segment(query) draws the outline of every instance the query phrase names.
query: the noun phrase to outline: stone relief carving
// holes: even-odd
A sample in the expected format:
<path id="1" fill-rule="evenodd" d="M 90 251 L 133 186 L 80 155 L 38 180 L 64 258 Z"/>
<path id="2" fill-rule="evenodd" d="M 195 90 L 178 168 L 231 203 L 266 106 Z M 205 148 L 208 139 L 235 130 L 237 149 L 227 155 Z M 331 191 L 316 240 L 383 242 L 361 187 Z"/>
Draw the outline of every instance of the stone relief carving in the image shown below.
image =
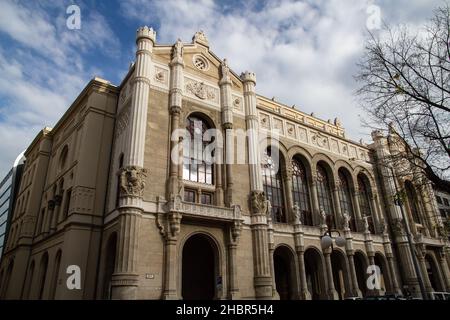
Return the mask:
<path id="1" fill-rule="evenodd" d="M 293 124 L 289 123 L 287 123 L 287 132 L 289 136 L 294 137 L 295 137 L 295 126 Z"/>
<path id="2" fill-rule="evenodd" d="M 128 106 L 130 105 L 124 107 L 124 108 L 118 116 L 117 118 L 116 131 L 116 137 L 120 136 L 122 133 L 126 128 L 128 126 L 130 111 L 130 107 Z"/>
<path id="3" fill-rule="evenodd" d="M 327 217 L 325 212 L 322 208 L 320 211 L 321 223 L 323 225 L 327 225 L 327 219 L 326 219 Z"/>
<path id="4" fill-rule="evenodd" d="M 322 148 L 326 148 L 327 146 L 328 141 L 327 137 L 317 132 L 313 134 L 311 139 L 312 139 L 313 144 L 315 144 L 320 147 Z"/>
<path id="5" fill-rule="evenodd" d="M 242 112 L 243 110 L 243 106 L 242 99 L 238 97 L 233 95 L 232 97 L 233 103 L 233 105 L 234 109 L 235 109 Z"/>
<path id="6" fill-rule="evenodd" d="M 167 85 L 168 81 L 168 74 L 167 70 L 164 69 L 159 67 L 155 66 L 155 75 L 154 77 L 156 81 Z"/>
<path id="7" fill-rule="evenodd" d="M 253 212 L 256 213 L 266 213 L 268 210 L 268 205 L 266 200 L 265 193 L 261 191 L 252 191 L 251 196 L 251 207 Z"/>
<path id="8" fill-rule="evenodd" d="M 267 129 L 270 127 L 269 120 L 269 116 L 264 114 L 261 114 L 261 126 Z"/>
<path id="9" fill-rule="evenodd" d="M 217 102 L 217 96 L 216 91 L 215 89 L 211 87 L 206 85 L 202 82 L 194 81 L 196 80 L 187 79 L 185 87 L 186 91 L 191 94 L 202 100 L 209 100 L 215 102 Z"/>
<path id="10" fill-rule="evenodd" d="M 141 168 L 136 166 L 128 166 L 130 167 L 123 168 L 120 175 L 120 188 L 122 196 L 127 196 L 142 197 L 145 185 L 146 169 Z"/>

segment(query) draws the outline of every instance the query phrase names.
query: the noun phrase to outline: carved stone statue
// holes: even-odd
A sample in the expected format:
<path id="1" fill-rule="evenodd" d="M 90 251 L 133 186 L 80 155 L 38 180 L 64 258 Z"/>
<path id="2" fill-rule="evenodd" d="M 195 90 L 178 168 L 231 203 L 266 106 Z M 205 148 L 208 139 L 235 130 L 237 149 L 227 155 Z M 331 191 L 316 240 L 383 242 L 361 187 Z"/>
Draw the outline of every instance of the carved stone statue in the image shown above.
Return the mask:
<path id="1" fill-rule="evenodd" d="M 322 225 L 326 225 L 327 223 L 326 218 L 326 214 L 324 210 L 322 208 L 320 212 L 321 220 Z"/>
<path id="2" fill-rule="evenodd" d="M 296 202 L 293 207 L 294 215 L 294 220 L 295 224 L 302 224 L 301 217 L 301 212 L 300 208 L 297 204 Z"/>
<path id="3" fill-rule="evenodd" d="M 364 216 L 363 218 L 364 226 L 364 231 L 365 233 L 370 232 L 369 227 L 369 223 L 368 218 L 369 218 L 368 216 Z"/>
<path id="4" fill-rule="evenodd" d="M 136 166 L 128 166 L 130 167 L 123 168 L 120 175 L 120 188 L 122 196 L 129 196 L 142 197 L 145 185 L 146 169 L 140 168 Z"/>
<path id="5" fill-rule="evenodd" d="M 343 228 L 344 230 L 348 230 L 349 228 L 349 222 L 351 218 L 347 211 L 344 211 L 343 216 Z"/>
<path id="6" fill-rule="evenodd" d="M 178 58 L 182 59 L 183 53 L 183 44 L 181 40 L 179 38 L 174 45 L 173 48 L 172 55 L 172 59 Z"/>
<path id="7" fill-rule="evenodd" d="M 229 67 L 227 62 L 227 58 L 226 60 L 225 58 L 221 64 L 221 69 L 222 79 L 228 79 L 229 77 L 229 70 L 230 72 Z"/>

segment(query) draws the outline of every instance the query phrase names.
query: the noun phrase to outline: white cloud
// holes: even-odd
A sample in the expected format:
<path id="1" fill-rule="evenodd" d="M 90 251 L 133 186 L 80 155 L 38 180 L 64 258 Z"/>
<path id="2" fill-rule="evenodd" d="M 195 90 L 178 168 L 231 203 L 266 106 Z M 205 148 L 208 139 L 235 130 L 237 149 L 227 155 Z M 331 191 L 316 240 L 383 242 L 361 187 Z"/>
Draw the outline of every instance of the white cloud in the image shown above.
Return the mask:
<path id="1" fill-rule="evenodd" d="M 120 51 L 120 44 L 104 17 L 94 11 L 87 12 L 82 18 L 81 30 L 70 30 L 66 28 L 65 8 L 63 4 L 54 4 L 50 2 L 27 2 L 26 5 L 17 1 L 2 1 L 2 8 L 0 12 L 0 35 L 4 37 L 8 43 L 2 46 L 0 50 L 0 123 L 0 175 L 6 172 L 19 152 L 25 149 L 36 135 L 43 127 L 54 125 L 88 81 L 98 70 L 92 68 L 84 60 L 84 54 L 88 54 L 93 49 L 99 49 L 110 55 L 117 55 Z"/>
<path id="2" fill-rule="evenodd" d="M 317 116 L 326 120 L 339 117 L 347 130 L 347 136 L 356 140 L 363 136 L 368 141 L 368 132 L 361 127 L 358 115 L 362 111 L 358 108 L 354 94 L 356 85 L 353 79 L 357 61 L 363 51 L 366 31 L 367 7 L 372 4 L 379 5 L 381 9 L 381 18 L 388 23 L 405 23 L 415 28 L 421 25 L 432 13 L 432 8 L 440 4 L 440 1 L 419 0 L 413 1 L 386 1 L 315 0 L 299 1 L 280 0 L 264 2 L 256 1 L 230 4 L 224 9 L 222 2 L 204 1 L 155 1 L 150 3 L 143 0 L 128 0 L 122 3 L 122 11 L 125 16 L 143 24 L 159 23 L 158 42 L 171 43 L 180 37 L 187 42 L 198 29 L 203 29 L 209 39 L 211 48 L 218 56 L 227 58 L 231 67 L 238 73 L 248 69 L 257 73 L 257 92 L 270 97 L 275 96 L 278 101 L 289 105 L 296 104 L 299 109 L 308 113 L 314 112 Z"/>

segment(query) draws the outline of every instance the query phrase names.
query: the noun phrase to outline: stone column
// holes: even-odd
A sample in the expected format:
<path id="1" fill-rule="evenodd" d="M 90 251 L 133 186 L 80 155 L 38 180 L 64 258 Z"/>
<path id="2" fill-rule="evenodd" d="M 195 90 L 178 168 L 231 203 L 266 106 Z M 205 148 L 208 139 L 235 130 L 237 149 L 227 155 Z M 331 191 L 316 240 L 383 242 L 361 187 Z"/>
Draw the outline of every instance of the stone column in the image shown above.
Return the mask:
<path id="1" fill-rule="evenodd" d="M 354 212 L 356 220 L 355 223 L 356 231 L 360 231 L 361 229 L 362 216 L 360 208 L 358 194 L 359 194 L 357 189 L 356 188 L 351 190 L 352 199 L 354 204 Z"/>
<path id="2" fill-rule="evenodd" d="M 232 300 L 236 300 L 240 299 L 240 294 L 239 285 L 237 279 L 237 265 L 238 263 L 236 255 L 238 243 L 242 228 L 242 222 L 240 210 L 240 206 L 236 205 L 233 206 L 234 212 L 234 219 L 233 224 L 230 228 L 229 232 L 228 255 L 229 282 L 228 289 L 228 299 Z"/>
<path id="3" fill-rule="evenodd" d="M 152 28 L 142 27 L 137 30 L 136 41 L 137 45 L 135 69 L 132 81 L 132 98 L 130 110 L 130 118 L 126 133 L 126 149 L 124 155 L 124 166 L 121 170 L 120 177 L 119 220 L 118 249 L 115 271 L 112 277 L 112 299 L 137 299 L 138 280 L 137 265 L 138 239 L 141 217 L 143 212 L 142 203 L 143 192 L 145 184 L 146 171 L 143 167 L 145 146 L 150 79 L 152 70 L 152 52 L 156 35 Z"/>
<path id="4" fill-rule="evenodd" d="M 181 144 L 183 137 L 174 133 L 179 129 L 180 123 L 180 115 L 182 107 L 183 77 L 184 72 L 183 51 L 183 44 L 179 38 L 172 48 L 171 61 L 169 65 L 170 67 L 170 105 L 169 109 L 171 122 L 171 142 L 170 146 L 171 154 L 169 181 L 169 188 L 168 200 L 172 196 L 174 196 L 180 193 L 180 187 L 181 187 L 178 175 L 180 170 L 179 166 L 182 164 L 183 156 L 179 151 L 182 149 Z"/>
<path id="5" fill-rule="evenodd" d="M 374 232 L 377 233 L 379 232 L 380 224 L 380 213 L 378 210 L 377 199 L 376 194 L 377 194 L 375 190 L 370 196 L 372 211 L 373 222 L 374 228 Z"/>
<path id="6" fill-rule="evenodd" d="M 365 220 L 364 241 L 366 251 L 369 261 L 369 265 L 375 265 L 375 252 L 373 244 L 373 240 L 370 233 L 369 228 L 368 221 L 368 217 L 365 217 L 364 222 Z M 368 290 L 369 295 L 380 295 L 380 290 L 367 288 L 369 289 Z"/>
<path id="7" fill-rule="evenodd" d="M 163 232 L 164 240 L 164 281 L 163 300 L 175 300 L 179 299 L 177 287 L 177 268 L 178 264 L 177 253 L 177 243 L 180 230 L 182 215 L 181 211 L 182 211 L 181 203 L 182 199 L 180 195 L 177 195 L 172 197 L 169 203 L 169 210 L 167 218 L 167 229 Z"/>
<path id="8" fill-rule="evenodd" d="M 295 248 L 297 256 L 299 269 L 299 275 L 300 279 L 299 284 L 299 298 L 303 300 L 311 300 L 311 295 L 308 289 L 307 284 L 306 272 L 304 256 L 305 248 L 303 227 L 301 223 L 300 214 L 300 210 L 298 206 L 299 205 L 295 205 L 293 210 L 294 212 L 294 238 Z"/>
<path id="9" fill-rule="evenodd" d="M 443 278 L 445 285 L 446 291 L 449 292 L 450 292 L 450 274 L 449 269 L 446 258 L 446 252 L 445 247 L 444 247 L 439 250 L 439 255 L 436 257 L 438 258 L 442 273 Z"/>
<path id="10" fill-rule="evenodd" d="M 352 295 L 355 296 L 362 297 L 362 294 L 360 289 L 359 289 L 357 277 L 354 260 L 354 250 L 352 240 L 353 242 L 353 237 L 350 229 L 347 225 L 344 229 L 344 234 L 346 241 L 346 252 L 348 259 L 351 284 Z"/>
<path id="11" fill-rule="evenodd" d="M 226 180 L 227 184 L 226 187 L 226 197 L 225 202 L 228 207 L 231 207 L 233 203 L 233 177 L 234 147 L 233 138 L 234 140 L 233 131 L 233 105 L 231 92 L 232 84 L 229 68 L 226 59 L 224 59 L 220 66 L 221 74 L 221 79 L 219 83 L 221 98 L 222 120 L 222 127 L 225 133 L 225 162 Z M 218 187 L 218 196 L 222 198 L 220 202 L 223 202 L 223 189 Z"/>
<path id="12" fill-rule="evenodd" d="M 274 264 L 274 253 L 275 249 L 274 234 L 274 230 L 272 220 L 272 216 L 273 215 L 269 214 L 267 215 L 268 229 L 268 246 L 269 250 L 270 268 L 270 272 L 272 276 L 272 296 L 274 300 L 279 300 L 280 298 L 278 292 L 276 288 L 275 269 Z M 268 212 L 270 213 L 271 211 L 271 206 L 269 201 L 268 203 Z"/>
<path id="13" fill-rule="evenodd" d="M 256 77 L 254 73 L 246 72 L 241 75 L 244 86 L 244 99 L 248 137 L 248 154 L 250 175 L 251 201 L 251 208 L 252 212 L 251 219 L 251 225 L 254 253 L 254 277 L 255 295 L 257 299 L 272 299 L 273 287 L 271 267 L 268 244 L 269 243 L 268 234 L 267 216 L 271 214 L 268 210 L 268 202 L 263 191 L 263 187 L 261 171 L 258 138 L 259 127 L 256 106 L 256 96 L 255 91 Z"/>
<path id="14" fill-rule="evenodd" d="M 425 289 L 429 299 L 430 297 L 430 293 L 434 291 L 434 288 L 432 288 L 430 280 L 428 276 L 425 257 L 426 253 L 426 248 L 424 244 L 422 243 L 416 243 L 416 256 L 417 256 L 423 279 Z"/>
<path id="15" fill-rule="evenodd" d="M 335 223 L 335 227 L 336 229 L 340 229 L 342 217 L 342 214 L 340 204 L 339 194 L 338 187 L 336 186 L 334 186 L 332 190 L 333 194 L 333 200 L 335 216 L 334 217 Z"/>
<path id="16" fill-rule="evenodd" d="M 315 175 L 313 175 L 309 184 L 311 186 L 311 190 L 312 210 L 312 216 L 313 224 L 316 225 L 320 225 L 321 221 L 318 219 L 320 212 L 318 197 L 317 188 L 317 179 Z"/>
<path id="17" fill-rule="evenodd" d="M 402 294 L 401 289 L 399 286 L 395 264 L 393 252 L 389 236 L 387 230 L 387 225 L 383 225 L 383 244 L 386 257 L 387 261 L 387 266 L 388 270 L 385 271 L 388 272 L 388 276 L 389 280 L 391 283 L 392 292 L 390 293 L 398 294 Z"/>
<path id="18" fill-rule="evenodd" d="M 391 154 L 387 138 L 383 136 L 382 131 L 373 131 L 372 136 L 374 141 L 373 148 L 376 153 L 378 161 L 377 168 L 382 181 L 382 185 L 385 197 L 386 212 L 388 217 L 389 223 L 393 232 L 393 244 L 397 247 L 398 259 L 398 263 L 402 265 L 402 280 L 404 286 L 407 286 L 409 291 L 420 298 L 420 290 L 418 276 L 415 271 L 412 253 L 408 243 L 408 239 L 406 233 L 408 229 L 405 224 L 408 221 L 403 221 L 399 206 L 395 206 L 393 199 L 396 194 L 395 177 L 391 170 L 391 163 L 388 161 Z"/>
<path id="19" fill-rule="evenodd" d="M 292 178 L 292 169 L 290 168 L 290 164 L 286 164 L 287 167 L 282 170 L 283 182 L 284 180 L 285 185 L 283 186 L 285 191 L 286 199 L 286 208 L 289 210 L 286 210 L 286 222 L 289 222 L 294 221 L 295 217 L 293 216 L 295 215 L 293 211 L 292 212 L 292 208 L 294 208 L 294 202 L 292 194 L 293 185 L 291 184 L 293 183 Z"/>
<path id="20" fill-rule="evenodd" d="M 326 271 L 327 279 L 326 277 L 327 282 L 327 286 L 328 290 L 327 295 L 328 299 L 333 300 L 339 300 L 339 297 L 337 292 L 335 289 L 333 277 L 333 272 L 331 260 L 331 255 L 332 251 L 331 247 L 323 250 L 324 258 L 325 259 Z"/>

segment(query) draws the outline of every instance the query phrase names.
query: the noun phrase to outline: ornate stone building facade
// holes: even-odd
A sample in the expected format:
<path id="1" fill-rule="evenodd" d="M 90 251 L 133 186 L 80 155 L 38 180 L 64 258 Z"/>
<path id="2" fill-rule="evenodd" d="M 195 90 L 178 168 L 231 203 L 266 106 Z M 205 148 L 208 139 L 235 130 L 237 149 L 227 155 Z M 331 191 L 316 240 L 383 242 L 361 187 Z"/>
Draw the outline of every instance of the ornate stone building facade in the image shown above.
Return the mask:
<path id="1" fill-rule="evenodd" d="M 26 164 L 10 232 L 0 270 L 0 297 L 10 299 L 306 299 L 342 299 L 347 297 L 402 293 L 406 289 L 416 295 L 420 294 L 412 253 L 416 256 L 427 292 L 450 290 L 448 239 L 441 234 L 433 190 L 412 177 L 393 175 L 384 161 L 389 153 L 396 151 L 391 138 L 374 131 L 371 146 L 347 140 L 340 120 L 324 121 L 256 94 L 256 75 L 250 71 L 237 75 L 209 49 L 209 42 L 203 32 L 196 32 L 191 43 L 177 42 L 173 45 L 157 45 L 155 31 L 143 26 L 137 32 L 136 61 L 119 87 L 97 78 L 91 81 L 53 129 L 43 129 L 25 152 Z M 199 162 L 191 162 L 196 144 L 188 138 L 171 134 L 185 128 L 192 136 L 205 134 L 210 129 L 217 129 L 225 137 L 214 151 L 214 163 L 201 156 Z M 232 133 L 240 130 L 267 133 L 277 132 L 279 144 L 262 148 L 259 135 L 249 135 L 239 142 Z M 67 266 L 80 266 L 82 288 L 71 290 L 67 286 Z M 366 285 L 368 265 L 380 267 L 380 286 L 374 288 Z M 396 186 L 406 193 L 404 201 L 407 219 L 403 221 L 399 207 L 394 204 Z M 322 248 L 321 239 L 330 228 L 333 236 L 341 235 L 343 243 Z M 409 250 L 405 227 L 410 227 L 415 251 Z M 233 154 L 242 161 L 226 161 Z M 170 161 L 175 154 L 184 161 Z M 279 158 L 279 168 L 274 167 L 274 158 Z M 200 143 L 200 152 L 208 147 Z"/>

